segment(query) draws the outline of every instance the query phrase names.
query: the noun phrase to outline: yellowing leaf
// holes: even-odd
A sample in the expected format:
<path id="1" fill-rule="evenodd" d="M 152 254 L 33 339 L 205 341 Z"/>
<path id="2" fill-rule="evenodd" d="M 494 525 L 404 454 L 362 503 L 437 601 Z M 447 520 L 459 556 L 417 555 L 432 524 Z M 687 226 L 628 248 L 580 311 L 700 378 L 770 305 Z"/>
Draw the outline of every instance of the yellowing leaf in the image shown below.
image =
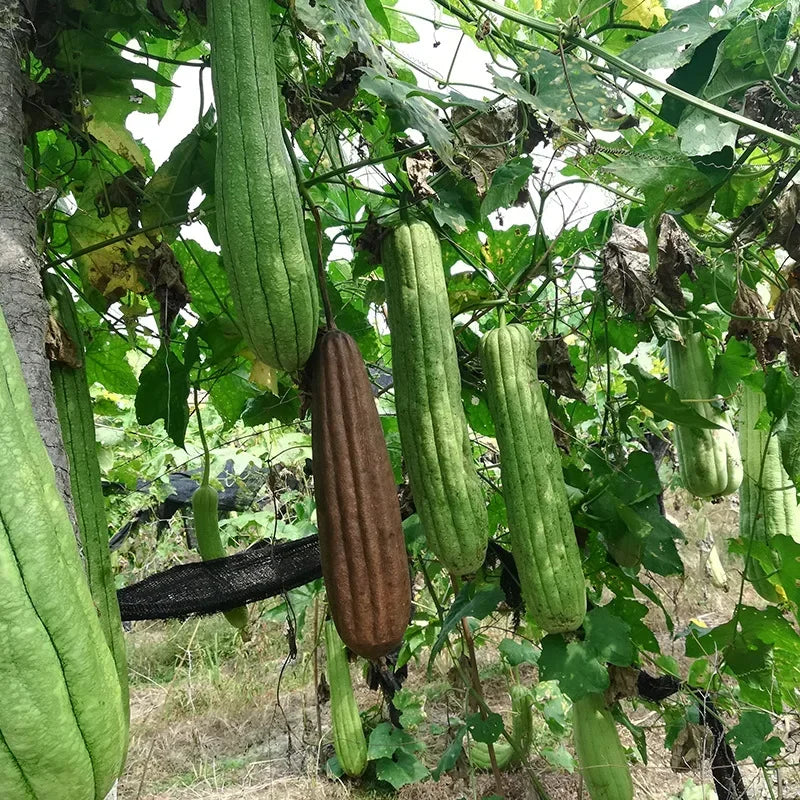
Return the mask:
<path id="1" fill-rule="evenodd" d="M 122 240 L 82 255 L 77 260 L 85 286 L 92 286 L 106 298 L 116 300 L 128 291 L 141 293 L 145 291 L 134 259 L 140 247 L 150 247 L 150 242 L 144 234 L 135 233 L 128 239 Z M 127 212 L 123 209 L 114 209 L 112 213 L 101 219 L 95 214 L 86 213 L 81 209 L 66 223 L 73 252 L 89 248 L 115 236 L 128 225 Z"/>
<path id="2" fill-rule="evenodd" d="M 635 22 L 648 29 L 654 20 L 661 26 L 665 25 L 667 21 L 664 9 L 660 0 L 623 0 L 624 10 L 622 14 L 622 19 L 629 22 Z"/>
<path id="3" fill-rule="evenodd" d="M 277 395 L 278 391 L 277 371 L 260 360 L 254 360 L 249 378 L 250 382 L 258 386 L 269 390 L 272 394 Z"/>

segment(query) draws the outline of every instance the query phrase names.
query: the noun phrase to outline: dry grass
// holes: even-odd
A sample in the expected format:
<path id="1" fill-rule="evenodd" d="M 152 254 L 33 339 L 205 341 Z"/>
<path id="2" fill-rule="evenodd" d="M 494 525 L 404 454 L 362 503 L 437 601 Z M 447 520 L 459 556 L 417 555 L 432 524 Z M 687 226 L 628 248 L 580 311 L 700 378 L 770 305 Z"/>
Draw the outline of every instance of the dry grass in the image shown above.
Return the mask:
<path id="1" fill-rule="evenodd" d="M 299 643 L 300 658 L 285 665 L 286 641 L 284 628 L 275 622 L 256 621 L 251 642 L 243 644 L 222 617 L 184 622 L 138 623 L 128 635 L 132 681 L 132 738 L 127 770 L 120 783 L 119 800 L 353 800 L 384 797 L 357 785 L 328 779 L 324 767 L 331 753 L 327 704 L 322 709 L 322 737 L 317 731 L 311 637 Z M 729 594 L 711 585 L 705 573 L 703 548 L 698 544 L 707 530 L 701 515 L 706 515 L 724 559 L 724 538 L 735 534 L 737 509 L 731 501 L 698 510 L 684 494 L 670 495 L 666 509 L 682 527 L 690 540 L 681 547 L 688 570 L 684 580 L 649 578 L 666 603 L 678 633 L 697 617 L 711 627 L 727 617 L 739 591 L 735 564 L 728 563 L 732 587 Z M 450 686 L 444 657 L 432 682 L 427 680 L 423 667 L 412 667 L 407 687 L 424 696 L 428 721 L 440 725 L 435 732 L 423 727 L 417 733 L 428 749 L 422 758 L 433 767 L 447 741 L 447 722 L 453 714 L 464 714 L 464 693 Z M 647 709 L 627 707 L 632 718 L 647 728 L 649 764 L 633 766 L 637 800 L 663 800 L 680 789 L 688 775 L 673 773 L 669 753 L 663 749 L 664 730 L 658 716 Z M 461 767 L 439 781 L 407 786 L 397 795 L 402 800 L 477 800 L 494 792 L 493 779 Z M 478 650 L 485 692 L 491 707 L 505 714 L 510 701 L 493 646 Z M 579 800 L 581 793 L 578 777 L 558 771 L 538 757 L 530 765 L 553 800 Z M 664 652 L 684 664 L 682 638 L 669 635 L 661 613 L 654 609 L 649 618 Z M 505 800 L 532 799 L 530 776 L 523 770 L 503 776 Z M 352 670 L 360 707 L 376 717 L 379 713 L 380 695 L 367 689 L 355 665 Z M 770 798 L 759 774 L 745 769 L 751 800 Z M 537 722 L 537 745 L 552 745 L 555 739 L 541 718 Z M 784 800 L 800 798 L 799 792 L 784 784 Z M 536 681 L 535 668 L 523 674 L 525 683 Z M 495 629 L 487 635 L 500 641 L 506 633 Z M 697 783 L 710 775 L 692 775 Z M 746 601 L 757 602 L 749 593 Z"/>

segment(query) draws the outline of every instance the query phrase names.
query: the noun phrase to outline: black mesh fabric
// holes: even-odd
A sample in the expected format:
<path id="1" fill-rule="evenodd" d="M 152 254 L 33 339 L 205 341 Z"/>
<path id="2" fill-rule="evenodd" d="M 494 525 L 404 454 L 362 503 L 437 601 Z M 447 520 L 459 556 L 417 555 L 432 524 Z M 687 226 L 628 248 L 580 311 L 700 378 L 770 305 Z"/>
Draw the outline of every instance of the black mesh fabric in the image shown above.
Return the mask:
<path id="1" fill-rule="evenodd" d="M 322 577 L 318 537 L 312 536 L 294 541 L 275 543 L 266 542 L 243 552 L 219 559 L 203 562 L 178 565 L 119 590 L 118 595 L 122 619 L 126 621 L 177 618 L 184 618 L 194 614 L 204 615 L 232 609 L 253 602 L 275 596 Z"/>

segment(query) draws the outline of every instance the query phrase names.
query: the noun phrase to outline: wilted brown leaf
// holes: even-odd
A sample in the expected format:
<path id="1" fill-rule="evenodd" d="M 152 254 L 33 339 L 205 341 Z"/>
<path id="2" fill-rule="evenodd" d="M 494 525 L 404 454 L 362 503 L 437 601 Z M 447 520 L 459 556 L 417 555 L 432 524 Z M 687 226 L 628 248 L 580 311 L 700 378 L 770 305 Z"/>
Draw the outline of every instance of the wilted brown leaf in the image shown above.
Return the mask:
<path id="1" fill-rule="evenodd" d="M 609 680 L 609 686 L 605 693 L 606 702 L 610 705 L 612 705 L 620 700 L 637 696 L 638 692 L 637 687 L 638 683 L 639 669 L 631 667 L 621 667 L 611 664 L 608 666 Z"/>
<path id="2" fill-rule="evenodd" d="M 65 329 L 55 316 L 51 313 L 48 318 L 47 328 L 45 332 L 45 350 L 48 360 L 63 364 L 73 369 L 81 368 L 83 362 L 78 352 L 77 346 L 70 337 Z"/>
<path id="3" fill-rule="evenodd" d="M 671 767 L 673 771 L 678 772 L 692 771 L 700 767 L 701 762 L 712 756 L 713 737 L 710 731 L 703 726 L 692 723 L 688 723 L 678 734 L 673 744 L 671 754 Z"/>
<path id="4" fill-rule="evenodd" d="M 782 246 L 795 261 L 800 261 L 800 185 L 795 184 L 789 187 L 778 199 L 775 205 L 772 228 L 764 243 L 769 246 Z"/>
<path id="5" fill-rule="evenodd" d="M 376 219 L 371 210 L 369 210 L 367 222 L 361 233 L 355 241 L 355 251 L 364 253 L 369 264 L 375 265 L 381 263 L 381 244 L 383 239 L 386 234 L 386 229 L 382 227 Z"/>
<path id="6" fill-rule="evenodd" d="M 762 300 L 756 291 L 739 281 L 735 298 L 731 311 L 736 316 L 730 320 L 728 331 L 728 338 L 732 337 L 751 342 L 756 351 L 759 360 L 763 366 L 775 357 L 780 350 L 780 336 L 776 337 L 777 327 L 775 323 L 765 321 L 769 314 Z M 774 349 L 777 343 L 778 349 Z"/>
<path id="7" fill-rule="evenodd" d="M 793 133 L 800 123 L 800 114 L 797 109 L 789 109 L 777 95 L 769 84 L 762 82 L 748 89 L 745 95 L 743 107 L 741 112 L 743 116 L 786 133 Z M 797 84 L 798 74 L 796 69 L 792 76 L 792 83 L 784 85 L 787 95 L 796 102 L 800 99 L 800 88 Z"/>
<path id="8" fill-rule="evenodd" d="M 436 197 L 436 191 L 429 185 L 428 180 L 433 173 L 434 159 L 434 155 L 432 151 L 425 150 L 408 157 L 405 162 L 405 167 L 412 189 L 415 198 L 422 199 L 429 197 Z"/>
<path id="9" fill-rule="evenodd" d="M 581 400 L 585 399 L 575 381 L 575 369 L 570 358 L 567 345 L 562 336 L 544 339 L 539 343 L 538 354 L 538 375 L 540 379 L 546 382 L 555 395 Z"/>
<path id="10" fill-rule="evenodd" d="M 655 279 L 655 294 L 669 309 L 679 311 L 686 307 L 681 287 L 680 280 L 685 273 L 694 280 L 696 276 L 694 267 L 705 262 L 703 257 L 691 242 L 688 236 L 669 215 L 661 215 L 658 240 L 658 264 Z"/>
<path id="11" fill-rule="evenodd" d="M 168 337 L 172 324 L 179 313 L 191 300 L 181 267 L 172 250 L 167 243 L 161 242 L 154 249 L 140 248 L 138 258 L 143 276 L 148 280 L 153 295 L 160 305 L 159 324 L 162 336 Z"/>
<path id="12" fill-rule="evenodd" d="M 775 306 L 775 315 L 777 331 L 776 335 L 779 337 L 785 347 L 790 368 L 796 373 L 800 372 L 800 288 L 790 287 L 781 294 Z"/>
<path id="13" fill-rule="evenodd" d="M 466 169 L 476 183 L 478 194 L 483 196 L 488 188 L 494 173 L 512 154 L 504 144 L 512 141 L 518 130 L 518 114 L 516 105 L 508 105 L 491 112 L 479 114 L 458 129 L 459 138 L 463 144 L 461 156 L 458 160 Z M 466 107 L 458 107 L 453 112 L 453 122 L 457 125 L 474 111 Z"/>
<path id="14" fill-rule="evenodd" d="M 641 318 L 653 302 L 654 291 L 649 266 L 647 242 L 645 232 L 641 229 L 617 223 L 613 226 L 612 234 L 600 255 L 603 266 L 602 279 L 604 285 L 619 306 L 627 313 L 632 313 Z"/>

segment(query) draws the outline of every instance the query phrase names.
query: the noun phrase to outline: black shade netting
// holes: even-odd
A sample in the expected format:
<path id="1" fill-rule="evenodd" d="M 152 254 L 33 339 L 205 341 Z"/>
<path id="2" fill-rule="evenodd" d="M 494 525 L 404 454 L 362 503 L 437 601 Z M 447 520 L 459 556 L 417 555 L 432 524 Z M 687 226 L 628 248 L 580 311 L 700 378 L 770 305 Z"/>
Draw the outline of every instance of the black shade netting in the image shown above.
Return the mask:
<path id="1" fill-rule="evenodd" d="M 311 536 L 299 540 L 275 543 L 265 542 L 240 553 L 216 560 L 178 565 L 117 591 L 123 621 L 184 618 L 194 614 L 204 615 L 228 610 L 257 601 L 272 597 L 320 578 L 322 574 L 318 538 Z"/>

